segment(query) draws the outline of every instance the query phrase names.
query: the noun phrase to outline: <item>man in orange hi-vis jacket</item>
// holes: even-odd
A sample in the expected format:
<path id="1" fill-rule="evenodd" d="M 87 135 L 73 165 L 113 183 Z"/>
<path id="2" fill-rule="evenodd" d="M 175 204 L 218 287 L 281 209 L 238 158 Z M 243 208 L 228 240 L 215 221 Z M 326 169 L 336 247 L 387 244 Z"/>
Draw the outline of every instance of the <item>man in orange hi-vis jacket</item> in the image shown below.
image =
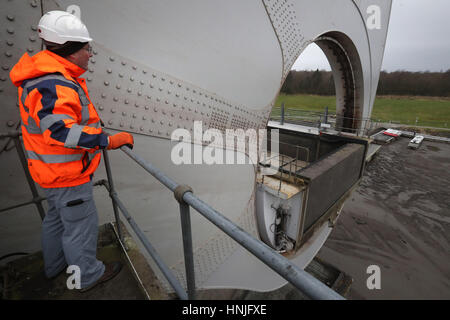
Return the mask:
<path id="1" fill-rule="evenodd" d="M 126 144 L 132 148 L 134 143 L 132 135 L 125 132 L 109 135 L 102 131 L 100 118 L 89 97 L 85 79 L 79 78 L 88 68 L 89 59 L 92 55 L 88 30 L 79 18 L 67 12 L 61 11 L 50 11 L 40 18 L 38 29 L 39 35 L 47 48 L 32 57 L 25 53 L 11 71 L 10 76 L 12 81 L 18 88 L 23 140 L 28 159 L 28 166 L 31 176 L 45 191 L 48 203 L 48 209 L 42 225 L 42 244 L 46 277 L 52 278 L 64 271 L 68 265 L 77 266 L 80 272 L 80 290 L 85 291 L 113 277 L 122 269 L 119 262 L 104 264 L 96 258 L 98 227 L 98 215 L 93 198 L 92 185 L 92 177 L 101 160 L 101 149 L 116 149 Z"/>

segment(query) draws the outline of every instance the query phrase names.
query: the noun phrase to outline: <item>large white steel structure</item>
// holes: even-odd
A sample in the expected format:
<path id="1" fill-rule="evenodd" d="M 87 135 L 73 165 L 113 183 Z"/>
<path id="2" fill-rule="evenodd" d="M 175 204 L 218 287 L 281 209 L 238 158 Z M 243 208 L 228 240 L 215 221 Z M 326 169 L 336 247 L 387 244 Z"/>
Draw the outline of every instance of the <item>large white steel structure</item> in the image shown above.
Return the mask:
<path id="1" fill-rule="evenodd" d="M 175 165 L 170 161 L 172 131 L 178 127 L 193 131 L 194 121 L 202 121 L 204 129 L 262 129 L 266 127 L 273 104 L 290 69 L 305 48 L 314 42 L 323 50 L 329 61 L 334 75 L 338 115 L 342 116 L 342 126 L 358 130 L 359 122 L 353 119 L 370 116 L 376 92 L 386 39 L 391 6 L 391 0 L 258 0 L 240 1 L 198 0 L 182 1 L 134 0 L 126 2 L 118 0 L 25 0 L 3 0 L 0 5 L 2 14 L 0 26 L 1 48 L 0 92 L 2 109 L 0 127 L 1 133 L 19 127 L 16 90 L 9 80 L 9 71 L 25 51 L 32 55 L 42 48 L 35 29 L 40 16 L 51 9 L 66 10 L 80 14 L 93 40 L 94 54 L 86 75 L 91 98 L 107 128 L 132 132 L 136 139 L 135 151 L 177 181 L 191 185 L 195 194 L 259 239 L 255 208 L 256 164 L 242 165 Z M 185 277 L 178 207 L 171 193 L 153 179 L 148 177 L 124 155 L 118 151 L 110 154 L 118 191 L 154 246 L 181 280 Z M 192 213 L 197 286 L 204 288 L 242 288 L 266 291 L 281 287 L 286 282 L 200 216 Z M 2 216 L 0 255 L 13 251 L 39 250 L 39 220 L 32 207 L 24 207 Z M 16 157 L 2 139 L 0 158 L 2 166 L 0 181 L 1 207 L 12 205 L 20 199 L 29 198 L 27 186 Z M 308 264 L 323 244 L 331 230 L 326 223 L 290 258 L 302 268 Z M 104 191 L 96 190 L 96 200 L 102 222 L 112 220 L 111 200 Z M 104 177 L 104 169 L 99 169 L 96 179 Z M 21 224 L 24 220 L 28 225 L 25 230 Z"/>

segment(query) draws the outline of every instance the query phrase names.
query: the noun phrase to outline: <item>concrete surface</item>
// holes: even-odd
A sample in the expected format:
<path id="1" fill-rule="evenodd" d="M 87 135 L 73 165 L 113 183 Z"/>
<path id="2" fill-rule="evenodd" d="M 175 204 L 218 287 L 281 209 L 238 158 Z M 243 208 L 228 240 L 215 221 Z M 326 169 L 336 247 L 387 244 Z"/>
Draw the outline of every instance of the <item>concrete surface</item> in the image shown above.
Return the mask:
<path id="1" fill-rule="evenodd" d="M 336 226 L 318 256 L 353 277 L 354 282 L 348 295 L 348 299 L 450 299 L 450 195 L 449 191 L 450 171 L 450 144 L 424 141 L 418 151 L 407 148 L 410 138 L 400 138 L 390 144 L 382 146 L 374 158 L 367 166 L 362 182 L 346 203 Z M 371 265 L 379 265 L 381 273 L 381 289 L 368 290 L 366 284 L 369 275 L 366 268 Z"/>

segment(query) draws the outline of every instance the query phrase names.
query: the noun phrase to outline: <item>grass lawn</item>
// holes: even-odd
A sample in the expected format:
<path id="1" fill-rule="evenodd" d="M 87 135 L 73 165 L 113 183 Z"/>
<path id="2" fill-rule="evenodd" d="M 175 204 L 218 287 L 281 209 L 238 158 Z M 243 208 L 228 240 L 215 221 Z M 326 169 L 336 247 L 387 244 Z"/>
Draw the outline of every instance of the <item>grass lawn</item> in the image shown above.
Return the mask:
<path id="1" fill-rule="evenodd" d="M 371 117 L 374 120 L 378 120 L 381 122 L 390 122 L 411 125 L 436 127 L 445 128 L 450 128 L 450 98 L 422 97 L 381 96 L 375 99 L 374 105 Z M 334 96 L 302 95 L 290 95 L 280 94 L 277 99 L 275 104 L 276 108 L 272 112 L 272 116 L 276 117 L 279 116 L 281 103 L 284 102 L 285 106 L 285 110 L 293 112 L 298 110 L 310 112 L 324 112 L 326 105 L 331 114 L 336 112 L 336 100 Z"/>

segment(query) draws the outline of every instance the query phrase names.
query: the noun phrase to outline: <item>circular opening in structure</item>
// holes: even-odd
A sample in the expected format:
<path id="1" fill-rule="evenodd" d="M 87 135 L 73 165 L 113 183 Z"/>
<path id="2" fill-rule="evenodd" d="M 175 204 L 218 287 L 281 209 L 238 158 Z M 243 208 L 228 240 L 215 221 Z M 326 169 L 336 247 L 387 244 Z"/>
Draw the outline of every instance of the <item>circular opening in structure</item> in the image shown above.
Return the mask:
<path id="1" fill-rule="evenodd" d="M 302 124 L 322 128 L 331 128 L 337 131 L 343 131 L 353 133 L 367 125 L 363 120 L 364 109 L 364 94 L 362 70 L 360 58 L 356 48 L 350 38 L 341 32 L 329 32 L 315 39 L 315 43 L 308 46 L 297 59 L 292 69 L 285 77 L 284 82 L 272 113 L 272 119 L 277 120 Z"/>
<path id="2" fill-rule="evenodd" d="M 312 43 L 304 49 L 293 65 L 283 84 L 272 112 L 272 119 L 281 121 L 303 125 L 317 127 L 319 122 L 324 123 L 326 127 L 329 120 L 328 114 L 336 114 L 336 102 L 335 85 L 333 75 L 330 64 L 326 56 L 320 47 L 314 43 Z"/>

